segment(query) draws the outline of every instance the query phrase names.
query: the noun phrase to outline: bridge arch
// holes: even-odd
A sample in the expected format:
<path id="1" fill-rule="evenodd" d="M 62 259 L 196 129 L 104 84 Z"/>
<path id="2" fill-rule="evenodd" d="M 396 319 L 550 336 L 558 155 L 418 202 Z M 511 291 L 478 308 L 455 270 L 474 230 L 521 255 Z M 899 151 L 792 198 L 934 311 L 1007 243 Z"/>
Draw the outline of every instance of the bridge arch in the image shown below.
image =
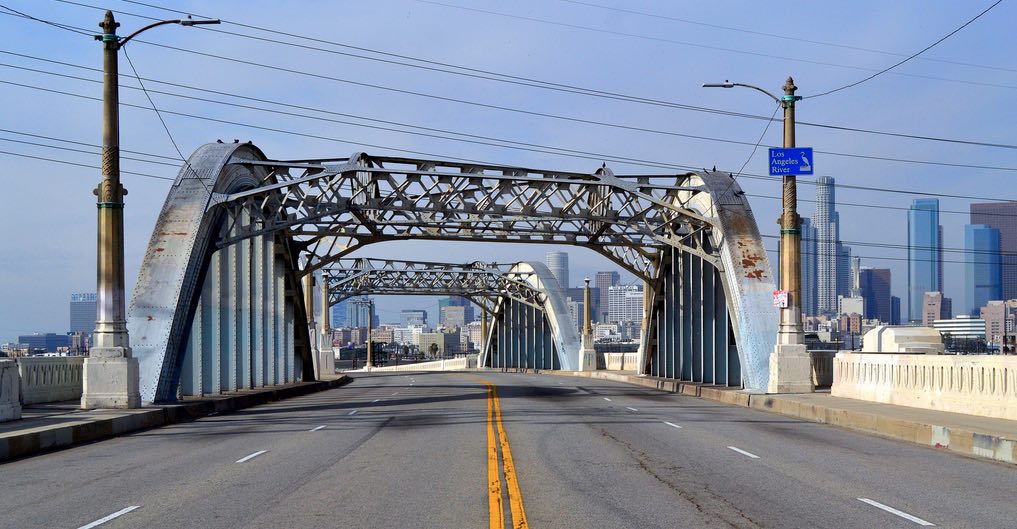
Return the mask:
<path id="1" fill-rule="evenodd" d="M 579 245 L 595 250 L 645 280 L 646 298 L 642 341 L 643 371 L 647 374 L 765 390 L 769 357 L 776 336 L 777 312 L 768 302 L 775 282 L 746 196 L 729 174 L 703 171 L 681 175 L 615 175 L 605 167 L 591 174 L 531 170 L 515 167 L 364 155 L 324 160 L 294 161 L 269 160 L 254 147 L 211 144 L 199 148 L 182 171 L 167 202 L 168 208 L 187 194 L 190 245 L 178 246 L 186 255 L 173 264 L 161 288 L 178 290 L 161 303 L 152 303 L 154 288 L 141 278 L 128 318 L 145 377 L 158 376 L 156 398 L 172 398 L 170 389 L 179 383 L 183 340 L 197 305 L 197 283 L 207 268 L 210 253 L 268 235 L 289 254 L 284 267 L 287 277 L 314 272 L 368 244 L 406 239 L 516 242 Z M 141 275 L 168 268 L 151 252 L 165 239 L 157 225 Z M 307 366 L 310 355 L 305 325 L 296 324 L 294 344 Z M 221 184 L 244 174 L 261 184 L 238 192 Z M 158 317 L 171 319 L 151 332 L 150 307 L 164 307 Z M 296 323 L 307 322 L 299 303 L 290 301 Z M 300 290 L 299 282 L 286 281 L 287 300 Z M 308 260 L 302 269 L 295 264 L 297 253 Z"/>

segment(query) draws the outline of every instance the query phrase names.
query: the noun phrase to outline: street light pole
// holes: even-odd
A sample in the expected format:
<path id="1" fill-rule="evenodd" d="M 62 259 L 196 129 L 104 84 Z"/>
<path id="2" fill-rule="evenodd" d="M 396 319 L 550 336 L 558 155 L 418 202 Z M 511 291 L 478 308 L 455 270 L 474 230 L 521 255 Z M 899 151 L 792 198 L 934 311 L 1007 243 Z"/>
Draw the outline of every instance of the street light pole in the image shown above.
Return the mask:
<path id="1" fill-rule="evenodd" d="M 770 369 L 768 383 L 768 393 L 796 393 L 813 391 L 811 358 L 804 343 L 801 301 L 801 219 L 797 212 L 796 175 L 784 174 L 782 182 L 782 216 L 777 220 L 781 230 L 780 241 L 780 263 L 781 267 L 780 290 L 787 292 L 787 305 L 779 309 L 779 324 L 775 348 L 770 357 Z M 742 87 L 749 88 L 763 93 L 782 106 L 784 112 L 783 148 L 795 148 L 795 103 L 802 98 L 794 94 L 797 90 L 793 78 L 789 76 L 783 86 L 784 95 L 779 97 L 757 86 L 727 81 L 723 83 L 707 83 L 702 87 L 715 88 L 725 88 Z"/>
<path id="2" fill-rule="evenodd" d="M 365 367 L 369 369 L 374 367 L 374 362 L 372 338 L 371 336 L 373 323 L 373 299 L 368 300 L 368 314 L 367 337 L 366 362 Z"/>
<path id="3" fill-rule="evenodd" d="M 178 24 L 187 26 L 199 24 L 217 24 L 219 20 L 165 20 L 148 25 L 122 39 L 115 34 L 118 26 L 111 11 L 107 11 L 100 25 L 104 34 L 95 37 L 103 44 L 103 138 L 101 172 L 101 181 L 93 192 L 97 198 L 97 318 L 93 338 L 93 346 L 84 364 L 81 408 L 135 408 L 140 406 L 138 361 L 132 357 L 126 323 L 124 267 L 124 255 L 123 198 L 127 193 L 120 181 L 118 51 L 133 37 L 150 28 L 165 24 Z"/>

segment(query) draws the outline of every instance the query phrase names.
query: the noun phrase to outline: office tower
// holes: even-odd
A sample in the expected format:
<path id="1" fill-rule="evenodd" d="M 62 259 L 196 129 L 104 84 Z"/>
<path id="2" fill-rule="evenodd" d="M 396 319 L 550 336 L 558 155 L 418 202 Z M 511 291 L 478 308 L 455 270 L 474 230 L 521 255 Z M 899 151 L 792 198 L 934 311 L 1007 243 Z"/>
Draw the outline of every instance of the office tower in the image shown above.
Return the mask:
<path id="1" fill-rule="evenodd" d="M 616 322 L 641 322 L 643 317 L 643 291 L 642 286 L 636 285 L 609 286 L 609 308 L 608 321 L 613 323 Z"/>
<path id="2" fill-rule="evenodd" d="M 1002 295 L 999 299 L 1017 299 L 1017 202 L 1012 201 L 1008 202 L 976 203 L 970 205 L 970 223 L 985 225 L 999 230 L 999 245 L 1001 256 Z"/>
<path id="3" fill-rule="evenodd" d="M 374 306 L 373 300 L 367 296 L 348 300 L 346 307 L 346 326 L 353 328 L 365 327 L 376 324 L 378 319 L 376 314 L 373 310 Z"/>
<path id="4" fill-rule="evenodd" d="M 71 337 L 65 334 L 45 333 L 35 333 L 28 335 L 22 335 L 18 336 L 18 343 L 27 345 L 30 351 L 43 350 L 47 352 L 54 353 L 61 347 L 69 347 L 71 344 Z"/>
<path id="5" fill-rule="evenodd" d="M 941 232 L 939 218 L 939 199 L 914 199 L 908 213 L 908 321 L 924 321 L 924 297 L 927 292 L 942 292 L 940 280 L 942 273 L 941 264 Z"/>
<path id="6" fill-rule="evenodd" d="M 412 309 L 410 310 L 401 310 L 401 320 L 402 326 L 406 327 L 412 325 L 427 326 L 427 310 L 420 310 Z"/>
<path id="7" fill-rule="evenodd" d="M 569 281 L 569 267 L 568 254 L 565 252 L 554 251 L 546 253 L 546 264 L 552 274 L 556 279 L 563 290 L 568 288 L 572 285 Z"/>
<path id="8" fill-rule="evenodd" d="M 70 333 L 75 333 L 92 334 L 95 328 L 97 315 L 97 309 L 96 305 L 97 301 L 96 293 L 73 293 L 70 298 L 69 312 L 70 318 Z"/>
<path id="9" fill-rule="evenodd" d="M 599 307 L 597 311 L 593 316 L 597 322 L 608 322 L 609 298 L 609 288 L 613 286 L 617 286 L 620 281 L 620 276 L 617 271 L 602 271 L 596 273 L 594 280 L 594 286 L 598 289 Z"/>
<path id="10" fill-rule="evenodd" d="M 444 324 L 445 322 L 444 316 L 446 307 L 464 307 L 463 315 L 465 320 L 464 325 L 474 321 L 474 312 L 473 305 L 467 298 L 460 296 L 449 296 L 449 297 L 439 300 L 439 324 Z"/>
<path id="11" fill-rule="evenodd" d="M 832 177 L 822 176 L 817 179 L 817 200 L 816 211 L 813 221 L 816 232 L 817 304 L 818 314 L 835 314 L 838 309 L 838 294 L 846 294 L 841 289 L 846 286 L 847 274 L 841 271 L 842 264 L 846 265 L 844 250 L 840 243 L 839 222 L 839 215 L 835 210 L 835 181 Z"/>
<path id="12" fill-rule="evenodd" d="M 991 300 L 1002 300 L 1002 264 L 1000 250 L 1000 231 L 987 225 L 975 224 L 965 225 L 965 284 L 966 312 L 971 315 L 978 315 L 979 311 Z"/>
<path id="13" fill-rule="evenodd" d="M 804 315 L 818 315 L 817 266 L 817 230 L 808 217 L 801 219 L 801 270 L 802 274 L 801 281 L 801 307 Z"/>
<path id="14" fill-rule="evenodd" d="M 447 329 L 459 328 L 464 327 L 467 323 L 465 320 L 465 313 L 466 307 L 460 306 L 447 306 L 441 308 L 441 318 L 443 326 Z"/>
<path id="15" fill-rule="evenodd" d="M 877 319 L 883 323 L 894 324 L 893 309 L 893 296 L 891 296 L 891 270 L 887 268 L 881 268 L 861 267 L 859 273 L 860 292 L 865 301 L 865 311 L 864 318 L 869 319 Z"/>
<path id="16" fill-rule="evenodd" d="M 901 325 L 901 299 L 896 296 L 891 296 L 891 310 L 890 325 Z"/>
<path id="17" fill-rule="evenodd" d="M 334 329 L 348 327 L 347 320 L 347 307 L 349 303 L 350 299 L 346 299 L 334 305 L 330 308 L 331 318 L 330 327 Z"/>
<path id="18" fill-rule="evenodd" d="M 946 297 L 940 292 L 926 292 L 923 296 L 923 301 L 922 324 L 925 326 L 931 326 L 932 322 L 936 320 L 952 319 L 952 299 Z"/>

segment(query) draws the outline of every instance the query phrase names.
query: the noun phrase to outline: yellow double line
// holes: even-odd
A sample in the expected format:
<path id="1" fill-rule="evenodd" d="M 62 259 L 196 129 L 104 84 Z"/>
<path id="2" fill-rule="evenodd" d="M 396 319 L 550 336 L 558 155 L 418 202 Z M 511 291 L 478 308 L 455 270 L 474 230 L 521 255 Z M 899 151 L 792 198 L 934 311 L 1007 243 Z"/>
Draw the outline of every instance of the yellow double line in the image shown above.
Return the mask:
<path id="1" fill-rule="evenodd" d="M 489 515 L 491 529 L 505 529 L 505 521 L 502 489 L 499 468 L 499 445 L 502 462 L 502 468 L 507 491 L 513 529 L 528 529 L 528 525 L 510 447 L 503 424 L 500 404 L 495 386 L 487 380 L 480 379 L 487 388 L 487 420 Z"/>

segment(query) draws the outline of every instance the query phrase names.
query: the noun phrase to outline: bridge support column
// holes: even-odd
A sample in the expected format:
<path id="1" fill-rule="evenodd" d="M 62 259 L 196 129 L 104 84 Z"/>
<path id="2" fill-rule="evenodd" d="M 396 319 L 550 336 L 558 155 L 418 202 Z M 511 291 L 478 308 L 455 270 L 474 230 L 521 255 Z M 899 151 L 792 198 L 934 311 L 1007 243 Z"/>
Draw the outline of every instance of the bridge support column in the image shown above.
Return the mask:
<path id="1" fill-rule="evenodd" d="M 595 349 L 593 343 L 594 338 L 593 336 L 591 318 L 591 304 L 590 279 L 585 277 L 584 300 L 583 323 L 583 332 L 581 340 L 579 371 L 595 371 L 597 368 L 597 361 Z"/>
<path id="2" fill-rule="evenodd" d="M 330 326 L 329 301 L 329 276 L 323 273 L 321 285 L 321 299 L 320 328 L 319 363 L 320 367 L 317 379 L 321 380 L 323 376 L 333 376 L 335 373 L 335 358 L 332 345 L 332 339 Z"/>

